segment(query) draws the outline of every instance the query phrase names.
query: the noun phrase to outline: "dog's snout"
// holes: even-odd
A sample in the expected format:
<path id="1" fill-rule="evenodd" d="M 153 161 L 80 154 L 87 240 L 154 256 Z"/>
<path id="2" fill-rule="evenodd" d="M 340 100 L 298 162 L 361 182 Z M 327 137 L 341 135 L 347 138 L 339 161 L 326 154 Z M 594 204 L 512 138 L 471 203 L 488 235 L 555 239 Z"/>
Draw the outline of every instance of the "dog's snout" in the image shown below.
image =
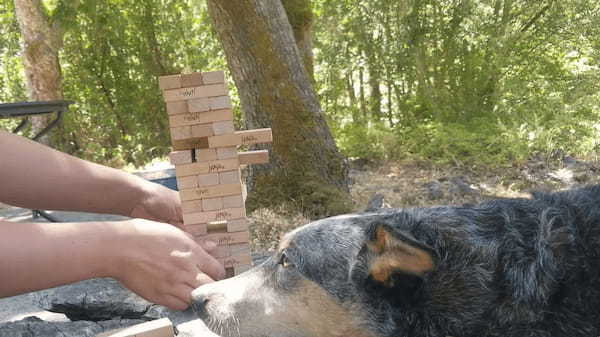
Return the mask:
<path id="1" fill-rule="evenodd" d="M 199 289 L 198 289 L 193 292 L 192 293 L 192 307 L 195 312 L 199 315 L 204 315 L 207 313 L 206 310 L 207 305 L 209 301 L 209 294 L 203 291 L 199 291 Z"/>

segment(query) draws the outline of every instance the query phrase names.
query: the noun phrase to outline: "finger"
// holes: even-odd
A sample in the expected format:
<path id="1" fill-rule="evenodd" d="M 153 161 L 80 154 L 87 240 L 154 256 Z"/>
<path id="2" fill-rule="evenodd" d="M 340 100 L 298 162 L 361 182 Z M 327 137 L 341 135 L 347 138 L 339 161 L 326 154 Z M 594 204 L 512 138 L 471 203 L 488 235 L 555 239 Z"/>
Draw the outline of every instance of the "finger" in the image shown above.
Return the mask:
<path id="1" fill-rule="evenodd" d="M 200 250 L 195 251 L 197 259 L 196 263 L 198 267 L 201 271 L 209 276 L 214 280 L 222 280 L 225 276 L 225 270 L 222 264 L 221 264 L 213 257 L 202 250 L 198 249 Z"/>
<path id="2" fill-rule="evenodd" d="M 215 242 L 207 240 L 203 241 L 202 240 L 201 246 L 206 252 L 210 253 L 214 251 L 217 247 L 217 245 Z"/>
<path id="3" fill-rule="evenodd" d="M 190 305 L 192 301 L 192 297 L 191 295 L 195 288 L 193 287 L 188 286 L 184 284 L 181 284 L 181 285 L 171 288 L 169 294 L 170 295 L 175 298 L 185 303 L 186 304 L 186 308 Z"/>
<path id="4" fill-rule="evenodd" d="M 185 310 L 188 308 L 191 302 L 191 290 L 190 293 L 188 300 L 184 300 L 176 296 L 170 294 L 166 294 L 162 295 L 162 299 L 160 304 L 167 307 L 168 308 L 174 310 L 181 310 L 179 311 Z"/>
<path id="5" fill-rule="evenodd" d="M 200 271 L 198 271 L 195 277 L 187 280 L 185 284 L 195 289 L 205 284 L 211 283 L 215 281 L 214 280 L 204 273 Z"/>

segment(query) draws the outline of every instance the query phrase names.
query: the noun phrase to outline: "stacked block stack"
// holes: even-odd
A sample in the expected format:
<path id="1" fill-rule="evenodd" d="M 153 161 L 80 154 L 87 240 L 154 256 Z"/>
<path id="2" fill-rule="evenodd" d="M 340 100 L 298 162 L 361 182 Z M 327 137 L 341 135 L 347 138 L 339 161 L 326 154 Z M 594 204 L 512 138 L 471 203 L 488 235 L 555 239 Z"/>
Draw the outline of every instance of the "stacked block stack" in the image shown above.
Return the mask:
<path id="1" fill-rule="evenodd" d="M 223 71 L 209 72 L 165 76 L 158 78 L 168 113 L 173 151 L 170 155 L 171 162 L 175 167 L 178 187 L 182 204 L 183 218 L 186 229 L 199 241 L 209 240 L 217 243 L 218 247 L 213 254 L 225 266 L 228 276 L 236 275 L 250 268 L 251 260 L 249 244 L 248 222 L 245 210 L 246 189 L 241 179 L 240 165 L 266 163 L 269 159 L 267 150 L 238 152 L 238 146 L 272 142 L 271 129 L 260 129 L 235 132 L 232 109 Z"/>

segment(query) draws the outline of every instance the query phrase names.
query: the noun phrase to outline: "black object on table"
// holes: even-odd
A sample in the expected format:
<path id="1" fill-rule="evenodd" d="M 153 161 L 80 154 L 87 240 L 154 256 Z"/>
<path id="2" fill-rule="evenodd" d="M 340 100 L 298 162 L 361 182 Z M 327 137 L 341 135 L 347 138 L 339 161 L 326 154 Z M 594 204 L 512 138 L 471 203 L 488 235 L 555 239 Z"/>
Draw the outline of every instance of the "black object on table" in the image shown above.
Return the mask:
<path id="1" fill-rule="evenodd" d="M 29 117 L 43 114 L 56 113 L 55 118 L 41 131 L 31 137 L 32 140 L 36 141 L 46 134 L 52 129 L 58 125 L 62 117 L 62 113 L 67 111 L 69 105 L 75 103 L 71 101 L 58 100 L 56 101 L 24 102 L 0 104 L 0 118 L 23 118 L 17 127 L 11 131 L 16 134 L 25 127 L 29 121 Z M 44 211 L 40 210 L 32 210 L 32 215 L 34 219 L 40 217 L 40 216 L 51 222 L 60 222 Z"/>

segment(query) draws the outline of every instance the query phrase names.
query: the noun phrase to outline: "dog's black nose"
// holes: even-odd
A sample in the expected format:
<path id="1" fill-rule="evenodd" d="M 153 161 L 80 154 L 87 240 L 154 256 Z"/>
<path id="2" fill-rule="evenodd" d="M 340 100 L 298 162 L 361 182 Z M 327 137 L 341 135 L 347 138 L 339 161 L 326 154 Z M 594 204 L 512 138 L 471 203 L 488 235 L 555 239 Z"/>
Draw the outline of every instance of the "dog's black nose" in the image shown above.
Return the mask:
<path id="1" fill-rule="evenodd" d="M 207 315 L 207 305 L 209 301 L 209 297 L 207 293 L 198 290 L 198 289 L 193 292 L 192 293 L 192 307 L 196 314 L 201 317 Z"/>

